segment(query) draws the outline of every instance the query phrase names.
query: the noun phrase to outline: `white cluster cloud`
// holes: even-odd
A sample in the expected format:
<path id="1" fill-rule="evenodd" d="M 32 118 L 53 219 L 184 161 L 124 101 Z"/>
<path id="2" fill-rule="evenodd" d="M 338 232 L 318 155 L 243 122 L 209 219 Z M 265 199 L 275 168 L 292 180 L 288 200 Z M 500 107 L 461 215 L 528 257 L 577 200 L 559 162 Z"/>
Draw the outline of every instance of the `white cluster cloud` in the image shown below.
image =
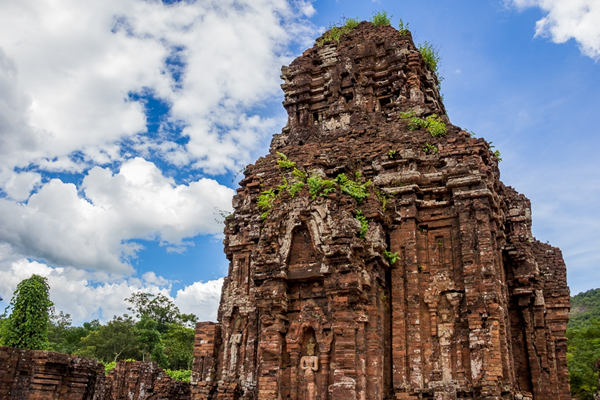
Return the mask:
<path id="1" fill-rule="evenodd" d="M 596 60 L 600 59 L 600 2 L 595 0 L 508 0 L 521 9 L 529 7 L 540 7 L 546 14 L 544 17 L 536 22 L 536 36 L 545 36 L 549 37 L 556 43 L 563 43 L 571 39 L 575 39 L 578 43 L 582 52 L 586 55 Z"/>
<path id="2" fill-rule="evenodd" d="M 109 316 L 122 309 L 121 299 L 139 286 L 165 291 L 168 282 L 150 271 L 136 279 L 130 262 L 140 247 L 131 239 L 150 239 L 178 252 L 185 248 L 187 240 L 199 234 L 217 234 L 223 229 L 215 220 L 215 209 L 229 211 L 233 190 L 216 181 L 198 176 L 236 171 L 247 162 L 282 121 L 280 116 L 260 106 L 279 97 L 279 68 L 290 60 L 289 45 L 309 40 L 313 32 L 306 18 L 315 12 L 309 0 L 209 0 L 166 3 L 159 0 L 108 0 L 97 2 L 34 0 L 0 3 L 0 221 L 0 266 L 2 295 L 19 280 L 37 271 L 50 279 L 58 306 L 80 318 L 87 308 Z M 192 307 L 215 310 L 221 281 L 192 284 L 178 292 L 183 310 L 198 312 Z M 148 115 L 145 104 L 149 97 L 157 100 L 168 110 L 158 122 L 158 131 L 147 132 Z M 181 171 L 178 182 L 168 177 L 176 167 Z M 72 175 L 67 183 L 64 172 Z"/>
<path id="3" fill-rule="evenodd" d="M 5 246 L 0 245 L 0 273 L 3 277 L 0 281 L 0 295 L 8 304 L 11 295 L 20 281 L 36 274 L 47 278 L 50 288 L 50 297 L 54 304 L 56 310 L 70 314 L 75 325 L 97 318 L 105 322 L 114 316 L 129 313 L 127 309 L 128 305 L 123 300 L 135 292 L 143 291 L 155 294 L 160 293 L 172 299 L 182 312 L 196 314 L 200 320 L 215 320 L 223 278 L 204 282 L 196 282 L 178 291 L 175 297 L 170 296 L 171 283 L 166 279 L 151 272 L 144 274 L 141 279 L 135 278 L 115 278 L 105 274 L 90 272 L 68 267 L 52 267 L 46 264 L 17 257 Z"/>
<path id="4" fill-rule="evenodd" d="M 222 229 L 215 219 L 218 210 L 229 210 L 233 191 L 211 179 L 204 178 L 186 185 L 176 185 L 172 179 L 165 177 L 154 164 L 137 157 L 123 163 L 118 173 L 114 174 L 107 168 L 93 167 L 83 179 L 81 196 L 75 185 L 54 179 L 45 185 L 24 204 L 0 198 L 0 240 L 9 243 L 18 253 L 45 260 L 54 265 L 71 266 L 122 273 L 132 272 L 126 258 L 134 256 L 137 246 L 126 241 L 130 239 L 155 239 L 165 242 L 179 244 L 185 238 L 202 234 L 216 234 Z"/>

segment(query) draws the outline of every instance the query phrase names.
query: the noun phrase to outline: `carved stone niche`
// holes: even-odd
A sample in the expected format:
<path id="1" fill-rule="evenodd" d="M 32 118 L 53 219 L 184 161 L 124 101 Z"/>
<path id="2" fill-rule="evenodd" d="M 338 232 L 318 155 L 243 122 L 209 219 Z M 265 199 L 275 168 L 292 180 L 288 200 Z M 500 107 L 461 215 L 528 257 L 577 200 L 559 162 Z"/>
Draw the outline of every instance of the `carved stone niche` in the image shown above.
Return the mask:
<path id="1" fill-rule="evenodd" d="M 322 278 L 321 267 L 323 257 L 321 253 L 315 248 L 313 239 L 310 232 L 305 223 L 303 223 L 293 229 L 291 242 L 287 260 L 288 270 L 287 276 L 288 280 L 301 280 Z"/>

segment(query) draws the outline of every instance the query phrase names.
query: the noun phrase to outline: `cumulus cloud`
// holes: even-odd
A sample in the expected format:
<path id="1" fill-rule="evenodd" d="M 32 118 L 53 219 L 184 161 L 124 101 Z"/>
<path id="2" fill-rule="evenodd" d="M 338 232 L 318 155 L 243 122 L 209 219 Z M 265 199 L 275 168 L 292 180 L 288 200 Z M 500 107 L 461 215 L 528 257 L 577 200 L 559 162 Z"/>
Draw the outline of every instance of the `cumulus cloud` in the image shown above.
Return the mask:
<path id="1" fill-rule="evenodd" d="M 536 22 L 536 36 L 542 36 L 551 38 L 556 43 L 563 43 L 571 39 L 577 40 L 582 53 L 596 60 L 600 59 L 600 3 L 596 0 L 509 0 L 512 4 L 521 9 L 529 7 L 539 7 L 546 13 L 544 17 Z"/>
<path id="2" fill-rule="evenodd" d="M 195 314 L 201 320 L 215 320 L 222 283 L 222 279 L 193 283 L 178 291 L 175 297 L 170 297 L 171 282 L 166 279 L 151 272 L 143 275 L 141 279 L 135 278 L 117 278 L 72 268 L 52 267 L 44 263 L 17 257 L 13 254 L 9 256 L 10 249 L 0 246 L 0 272 L 3 278 L 0 282 L 0 295 L 7 305 L 18 283 L 34 274 L 47 277 L 50 288 L 50 297 L 57 311 L 62 311 L 71 315 L 75 325 L 97 318 L 105 322 L 114 316 L 129 312 L 127 309 L 128 305 L 124 299 L 139 291 L 162 294 L 173 300 L 182 312 Z"/>
<path id="3" fill-rule="evenodd" d="M 133 239 L 154 239 L 167 243 L 182 244 L 182 239 L 200 234 L 215 234 L 221 231 L 221 225 L 215 221 L 216 209 L 230 210 L 233 190 L 220 184 L 214 180 L 203 178 L 185 185 L 176 185 L 172 178 L 165 177 L 154 164 L 139 157 L 124 162 L 117 174 L 100 167 L 93 167 L 82 181 L 82 196 L 75 185 L 54 179 L 47 183 L 25 203 L 16 203 L 7 199 L 0 199 L 0 240 L 10 244 L 14 250 L 21 254 L 45 260 L 55 266 L 71 266 L 118 273 L 129 273 L 133 272 L 127 261 L 138 249 L 138 245 L 127 241 Z"/>

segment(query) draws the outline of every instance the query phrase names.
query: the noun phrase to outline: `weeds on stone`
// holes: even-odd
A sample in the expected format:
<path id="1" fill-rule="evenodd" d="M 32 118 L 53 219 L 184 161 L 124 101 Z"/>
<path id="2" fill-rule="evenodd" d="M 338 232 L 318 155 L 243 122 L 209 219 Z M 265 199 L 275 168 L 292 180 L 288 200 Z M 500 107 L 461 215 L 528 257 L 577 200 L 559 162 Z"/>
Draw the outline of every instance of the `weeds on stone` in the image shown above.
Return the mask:
<path id="1" fill-rule="evenodd" d="M 437 74 L 438 66 L 440 59 L 439 55 L 437 51 L 429 42 L 425 41 L 417 47 L 422 56 L 425 62 L 432 71 Z"/>
<path id="2" fill-rule="evenodd" d="M 385 213 L 387 205 L 388 200 L 391 197 L 384 192 L 378 189 L 376 189 L 375 192 L 376 195 L 381 204 L 382 212 Z"/>
<path id="3" fill-rule="evenodd" d="M 279 157 L 277 161 L 278 166 L 281 168 L 286 169 L 290 169 L 295 167 L 296 163 L 288 159 L 286 155 L 280 152 L 276 152 Z"/>
<path id="4" fill-rule="evenodd" d="M 334 180 L 324 179 L 316 175 L 311 175 L 313 176 L 308 177 L 307 182 L 308 188 L 313 200 L 317 198 L 317 196 L 321 196 L 325 197 L 332 193 L 336 191 L 336 183 Z"/>
<path id="5" fill-rule="evenodd" d="M 340 190 L 344 193 L 354 198 L 359 204 L 366 199 L 370 195 L 367 191 L 368 186 L 371 184 L 371 180 L 364 183 L 357 182 L 361 178 L 360 172 L 356 172 L 356 181 L 350 179 L 343 173 L 339 174 L 336 178 L 336 182 L 340 185 Z"/>
<path id="6" fill-rule="evenodd" d="M 355 210 L 355 219 L 359 220 L 360 225 L 360 229 L 358 235 L 361 239 L 365 239 L 367 231 L 368 231 L 369 225 L 367 218 L 365 217 L 360 209 Z"/>
<path id="7" fill-rule="evenodd" d="M 501 154 L 499 150 L 497 149 L 493 151 L 492 152 L 493 156 L 494 155 L 498 162 L 502 161 Z M 495 148 L 492 141 L 488 142 L 488 143 L 490 150 L 490 151 Z"/>
<path id="8" fill-rule="evenodd" d="M 424 147 L 424 152 L 427 154 L 436 154 L 438 153 L 438 149 L 437 146 L 434 145 L 429 143 L 426 143 Z"/>
<path id="9" fill-rule="evenodd" d="M 386 11 L 379 11 L 379 12 L 375 14 L 372 18 L 371 22 L 376 26 L 387 26 L 391 25 L 390 19 L 388 16 Z"/>
<path id="10" fill-rule="evenodd" d="M 397 261 L 399 257 L 399 255 L 397 252 L 393 252 L 386 250 L 384 250 L 383 254 L 386 259 L 390 265 L 394 265 Z"/>
<path id="11" fill-rule="evenodd" d="M 397 151 L 395 150 L 389 150 L 388 153 L 388 158 L 391 159 L 395 159 L 397 155 Z"/>
<path id="12" fill-rule="evenodd" d="M 407 21 L 406 25 L 402 19 L 399 20 L 398 30 L 400 35 L 402 36 L 406 36 L 409 32 L 409 24 Z"/>
<path id="13" fill-rule="evenodd" d="M 408 120 L 408 126 L 409 130 L 416 130 L 422 128 L 427 129 L 432 137 L 436 137 L 445 136 L 447 132 L 446 126 L 439 116 L 435 114 L 430 115 L 423 119 L 415 116 L 414 112 L 400 112 L 400 118 Z"/>
<path id="14" fill-rule="evenodd" d="M 257 202 L 258 208 L 264 213 L 261 213 L 261 220 L 265 220 L 273 206 L 273 203 L 277 198 L 279 194 L 279 189 L 272 188 L 262 192 L 258 197 Z"/>
<path id="15" fill-rule="evenodd" d="M 345 20 L 344 24 L 340 26 L 334 25 L 327 31 L 325 33 L 322 38 L 317 41 L 317 45 L 320 46 L 324 45 L 327 41 L 334 41 L 339 42 L 340 38 L 344 35 L 349 33 L 360 24 L 357 19 L 349 18 Z"/>

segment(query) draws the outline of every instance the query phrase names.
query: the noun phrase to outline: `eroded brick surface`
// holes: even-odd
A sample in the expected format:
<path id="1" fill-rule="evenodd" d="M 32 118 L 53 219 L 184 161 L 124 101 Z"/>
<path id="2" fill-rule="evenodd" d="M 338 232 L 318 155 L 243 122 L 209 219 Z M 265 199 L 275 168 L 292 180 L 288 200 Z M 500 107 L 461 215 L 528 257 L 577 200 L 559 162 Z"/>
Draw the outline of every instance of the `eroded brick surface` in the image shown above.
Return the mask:
<path id="1" fill-rule="evenodd" d="M 0 400 L 13 400 L 190 400 L 190 383 L 173 380 L 153 362 L 118 362 L 116 368 L 105 377 L 105 367 L 96 360 L 47 351 L 37 351 L 0 347 Z"/>
<path id="2" fill-rule="evenodd" d="M 487 143 L 450 124 L 437 89 L 437 77 L 426 67 L 409 34 L 404 36 L 392 28 L 363 23 L 340 41 L 313 47 L 282 70 L 288 123 L 281 133 L 274 136 L 269 154 L 248 167 L 233 202 L 235 214 L 226 220 L 225 252 L 230 261 L 216 324 L 202 323 L 197 326 L 193 399 L 437 399 L 569 399 L 565 332 L 570 303 L 561 251 L 536 241 L 531 234 L 530 201 L 499 181 L 497 162 Z M 340 190 L 313 198 L 305 187 L 294 196 L 282 189 L 263 220 L 256 200 L 263 191 L 300 180 L 289 169 L 277 165 L 278 151 L 284 154 L 305 174 L 334 180 L 342 173 L 363 183 L 370 179 L 369 197 L 361 203 Z M 433 138 L 426 129 L 411 130 L 402 113 L 409 111 L 422 118 L 437 113 L 447 123 L 447 135 Z M 359 236 L 358 208 L 370 222 L 364 239 Z M 395 253 L 398 260 L 391 266 L 383 251 Z"/>

